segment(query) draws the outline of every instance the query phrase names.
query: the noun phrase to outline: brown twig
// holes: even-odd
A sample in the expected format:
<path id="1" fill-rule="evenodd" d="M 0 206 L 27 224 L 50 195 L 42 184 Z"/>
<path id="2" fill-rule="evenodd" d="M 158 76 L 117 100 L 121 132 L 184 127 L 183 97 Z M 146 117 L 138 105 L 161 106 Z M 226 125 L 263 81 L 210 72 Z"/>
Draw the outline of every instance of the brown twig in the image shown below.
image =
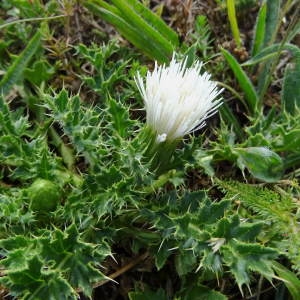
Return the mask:
<path id="1" fill-rule="evenodd" d="M 149 254 L 150 253 L 146 252 L 134 259 L 124 266 L 120 268 L 120 269 L 113 273 L 108 276 L 108 279 L 104 280 L 101 281 L 94 284 L 93 283 L 93 287 L 94 289 L 103 285 L 111 281 L 115 281 L 113 280 L 118 277 L 124 273 L 131 269 L 137 265 L 141 262 L 145 260 L 149 255 Z M 79 293 L 81 292 L 81 289 L 79 289 L 75 290 Z"/>

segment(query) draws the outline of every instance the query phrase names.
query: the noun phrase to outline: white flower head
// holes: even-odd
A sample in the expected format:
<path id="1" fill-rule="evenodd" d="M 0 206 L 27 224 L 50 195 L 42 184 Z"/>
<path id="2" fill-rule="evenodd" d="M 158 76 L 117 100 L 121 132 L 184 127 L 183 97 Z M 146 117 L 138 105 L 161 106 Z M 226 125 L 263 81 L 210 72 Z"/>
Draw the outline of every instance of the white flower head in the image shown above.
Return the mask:
<path id="1" fill-rule="evenodd" d="M 206 72 L 200 73 L 202 65 L 200 61 L 195 62 L 192 67 L 186 68 L 186 59 L 180 62 L 175 59 L 174 54 L 169 66 L 159 66 L 155 62 L 155 69 L 147 72 L 145 85 L 139 73 L 135 78 L 136 83 L 144 101 L 146 112 L 146 122 L 157 134 L 157 142 L 161 142 L 167 140 L 172 141 L 204 126 L 205 120 L 216 112 L 221 103 L 221 99 L 216 99 L 222 91 L 217 89 L 217 83 L 210 80 L 210 75 Z"/>

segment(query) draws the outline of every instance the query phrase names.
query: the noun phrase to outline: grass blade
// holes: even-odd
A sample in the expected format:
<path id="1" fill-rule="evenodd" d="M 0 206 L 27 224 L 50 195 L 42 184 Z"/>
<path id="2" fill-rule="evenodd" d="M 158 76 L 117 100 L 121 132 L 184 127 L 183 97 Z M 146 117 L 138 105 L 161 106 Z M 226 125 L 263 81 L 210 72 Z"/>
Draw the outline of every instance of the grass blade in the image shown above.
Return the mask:
<path id="1" fill-rule="evenodd" d="M 127 2 L 131 7 L 134 10 L 143 17 L 143 18 L 147 23 L 152 25 L 164 38 L 170 41 L 172 45 L 176 47 L 179 45 L 179 41 L 177 33 L 173 30 L 158 16 L 140 2 L 136 0 L 127 0 Z"/>
<path id="2" fill-rule="evenodd" d="M 278 51 L 281 51 L 286 50 L 291 52 L 293 56 L 296 56 L 299 51 L 298 47 L 292 44 L 288 44 L 282 45 L 277 43 L 265 48 L 260 52 L 256 55 L 241 65 L 244 66 L 249 66 L 254 65 L 267 60 L 278 55 Z"/>
<path id="3" fill-rule="evenodd" d="M 174 49 L 173 48 L 172 44 L 167 40 L 157 31 L 144 20 L 143 20 L 141 16 L 136 13 L 134 9 L 127 4 L 124 0 L 112 0 L 112 2 L 116 7 L 122 14 L 122 18 L 132 26 L 133 26 L 138 29 L 140 33 L 138 34 L 142 35 L 151 41 L 151 43 L 156 43 L 160 45 L 161 45 L 161 49 L 167 56 L 171 55 Z"/>
<path id="4" fill-rule="evenodd" d="M 266 18 L 265 29 L 264 40 L 263 47 L 270 45 L 274 42 L 277 34 L 280 23 L 280 8 L 281 0 L 266 0 L 267 6 Z M 269 62 L 262 66 L 260 73 L 258 77 L 258 83 L 257 90 L 261 100 L 262 100 L 267 89 L 269 81 L 271 69 L 272 69 L 272 64 L 273 63 Z"/>
<path id="5" fill-rule="evenodd" d="M 237 47 L 241 47 L 241 42 L 239 30 L 237 22 L 234 0 L 227 0 L 227 11 L 230 24 L 232 33 L 237 46 Z"/>
<path id="6" fill-rule="evenodd" d="M 128 41 L 141 50 L 152 59 L 156 59 L 160 62 L 168 62 L 175 48 L 178 44 L 178 38 L 175 32 L 166 25 L 160 18 L 156 16 L 142 4 L 136 5 L 135 0 L 131 0 L 130 3 L 123 0 L 112 0 L 113 6 L 101 0 L 90 0 L 83 3 L 84 5 L 94 13 L 102 17 L 106 21 L 112 24 Z"/>
<path id="7" fill-rule="evenodd" d="M 16 58 L 3 77 L 0 83 L 0 93 L 4 95 L 6 95 L 14 84 L 16 84 L 21 77 L 24 70 L 32 57 L 36 52 L 38 49 L 40 45 L 41 37 L 42 36 L 40 31 L 37 31 L 21 54 Z"/>
<path id="8" fill-rule="evenodd" d="M 294 55 L 294 61 L 286 66 L 283 82 L 282 93 L 282 100 L 281 98 L 283 108 L 290 114 L 294 114 L 299 111 L 300 107 L 300 50 L 298 47 L 298 51 Z"/>
<path id="9" fill-rule="evenodd" d="M 300 281 L 295 274 L 279 263 L 274 261 L 272 264 L 275 271 L 280 277 L 281 278 L 283 279 L 286 286 L 293 298 L 295 300 L 299 299 L 300 291 Z"/>
<path id="10" fill-rule="evenodd" d="M 267 7 L 266 16 L 265 30 L 264 39 L 264 47 L 273 43 L 277 34 L 278 27 L 280 22 L 279 18 L 280 14 L 280 0 L 267 0 L 266 3 Z"/>
<path id="11" fill-rule="evenodd" d="M 249 78 L 243 70 L 238 62 L 227 50 L 223 49 L 221 49 L 221 51 L 233 72 L 237 80 L 245 95 L 245 98 L 247 102 L 248 106 L 250 112 L 254 114 L 258 112 L 259 106 L 260 104 L 258 96 L 252 83 Z"/>
<path id="12" fill-rule="evenodd" d="M 234 131 L 239 138 L 242 138 L 243 136 L 243 132 L 239 122 L 236 118 L 232 111 L 228 105 L 225 101 L 219 109 L 221 116 L 225 123 L 229 125 L 230 126 L 232 126 Z"/>
<path id="13" fill-rule="evenodd" d="M 300 21 L 298 21 L 293 28 L 289 33 L 287 38 L 287 42 L 290 42 L 296 35 L 300 33 Z"/>
<path id="14" fill-rule="evenodd" d="M 97 0 L 97 4 L 91 1 L 83 3 L 84 5 L 94 13 L 102 18 L 106 21 L 111 24 L 130 42 L 139 49 L 143 51 L 146 55 L 159 61 L 160 62 L 165 62 L 169 61 L 169 55 L 165 54 L 165 49 L 162 49 L 160 45 L 157 44 L 148 38 L 140 34 L 139 28 L 132 26 L 121 17 L 121 14 L 117 8 L 106 5 L 107 9 L 101 7 L 102 3 Z"/>
<path id="15" fill-rule="evenodd" d="M 264 3 L 263 3 L 259 11 L 255 27 L 254 37 L 253 44 L 252 48 L 251 55 L 252 56 L 256 55 L 261 49 L 263 45 L 264 41 L 265 33 L 266 15 L 267 11 L 267 6 L 266 2 Z"/>

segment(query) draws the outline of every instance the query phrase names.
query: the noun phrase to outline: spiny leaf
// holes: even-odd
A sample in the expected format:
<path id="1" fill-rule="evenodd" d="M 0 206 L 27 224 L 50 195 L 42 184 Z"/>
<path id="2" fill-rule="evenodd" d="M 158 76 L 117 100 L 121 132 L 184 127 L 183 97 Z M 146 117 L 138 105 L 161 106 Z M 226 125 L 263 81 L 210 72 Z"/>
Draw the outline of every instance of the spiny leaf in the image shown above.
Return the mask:
<path id="1" fill-rule="evenodd" d="M 24 269 L 15 269 L 7 272 L 6 276 L 0 278 L 0 283 L 4 284 L 5 286 L 9 287 L 13 295 L 17 296 L 21 296 L 25 300 L 33 300 L 56 299 L 60 299 L 73 300 L 77 299 L 74 291 L 66 280 L 62 276 L 59 272 L 53 271 L 47 271 L 43 270 L 43 266 L 41 261 L 36 255 L 32 259 L 28 260 L 28 267 Z"/>
<path id="2" fill-rule="evenodd" d="M 278 256 L 278 253 L 275 249 L 262 246 L 258 244 L 254 244 L 239 242 L 241 241 L 231 240 L 229 244 L 227 244 L 221 248 L 221 251 L 224 256 L 224 261 L 234 276 L 239 287 L 242 293 L 242 287 L 244 284 L 249 285 L 250 282 L 249 271 L 253 271 L 258 272 L 268 279 L 270 280 L 274 275 L 272 268 L 272 260 Z"/>
<path id="3" fill-rule="evenodd" d="M 195 285 L 197 286 L 193 286 L 184 291 L 184 294 L 181 299 L 184 300 L 227 300 L 228 298 L 224 295 L 203 285 L 199 284 Z"/>
<path id="4" fill-rule="evenodd" d="M 75 225 L 72 225 L 64 232 L 57 230 L 53 233 L 53 237 L 50 242 L 46 239 L 41 240 L 43 247 L 43 257 L 50 261 L 53 261 L 55 268 L 61 268 L 62 271 L 68 271 L 69 281 L 72 286 L 81 288 L 86 295 L 91 295 L 92 287 L 92 282 L 107 278 L 102 273 L 95 268 L 92 264 L 99 264 L 110 252 L 108 247 L 105 243 L 101 250 L 97 250 L 96 245 L 86 243 L 80 239 L 79 234 Z"/>
<path id="5" fill-rule="evenodd" d="M 109 97 L 108 102 L 109 107 L 108 109 L 111 119 L 111 124 L 115 131 L 123 138 L 127 137 L 130 133 L 129 128 L 133 125 L 133 121 L 129 119 L 129 113 L 127 108 L 119 102 Z"/>

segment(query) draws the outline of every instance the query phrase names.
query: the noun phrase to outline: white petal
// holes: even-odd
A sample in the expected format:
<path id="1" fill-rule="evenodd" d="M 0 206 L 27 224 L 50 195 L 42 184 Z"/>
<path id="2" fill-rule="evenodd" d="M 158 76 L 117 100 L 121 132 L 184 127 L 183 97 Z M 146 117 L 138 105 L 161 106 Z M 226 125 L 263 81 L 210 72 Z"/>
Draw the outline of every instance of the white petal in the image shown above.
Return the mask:
<path id="1" fill-rule="evenodd" d="M 216 99 L 222 91 L 217 89 L 217 84 L 210 80 L 210 75 L 206 72 L 200 73 L 202 66 L 202 62 L 196 61 L 192 67 L 186 69 L 186 59 L 181 62 L 177 62 L 174 54 L 169 66 L 158 66 L 156 62 L 153 72 L 148 71 L 146 77 L 145 86 L 141 77 L 138 73 L 135 80 L 139 90 L 144 100 L 147 117 L 147 123 L 157 134 L 157 141 L 162 143 L 163 139 L 173 140 L 179 138 L 192 131 L 200 128 L 205 125 L 205 120 L 216 112 L 221 103 L 221 99 Z"/>

